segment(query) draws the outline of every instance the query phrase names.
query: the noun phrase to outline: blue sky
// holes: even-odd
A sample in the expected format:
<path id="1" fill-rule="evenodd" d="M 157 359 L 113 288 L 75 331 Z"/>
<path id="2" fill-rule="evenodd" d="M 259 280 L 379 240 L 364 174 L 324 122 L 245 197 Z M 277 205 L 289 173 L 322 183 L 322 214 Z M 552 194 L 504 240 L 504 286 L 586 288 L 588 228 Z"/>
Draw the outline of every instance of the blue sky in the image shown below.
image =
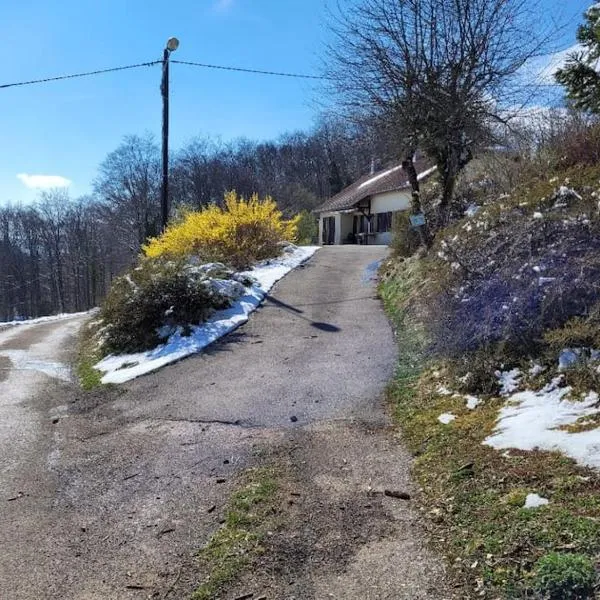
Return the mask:
<path id="1" fill-rule="evenodd" d="M 177 36 L 182 44 L 172 58 L 177 59 L 272 70 L 312 73 L 318 70 L 320 49 L 326 37 L 326 0 L 179 0 L 175 2 L 148 0 L 26 0 L 4 0 L 0 28 L 4 57 L 0 71 L 0 84 L 159 59 L 167 37 Z M 44 175 L 69 179 L 73 196 L 88 193 L 99 163 L 120 141 L 125 134 L 150 131 L 159 136 L 161 103 L 159 91 L 160 67 L 155 67 L 79 79 L 0 90 L 0 202 L 29 202 L 37 196 L 36 186 L 47 182 L 30 177 Z M 241 136 L 263 139 L 273 138 L 286 131 L 310 127 L 319 111 L 315 104 L 317 89 L 311 81 L 255 76 L 171 65 L 171 144 L 174 150 L 196 134 L 209 134 L 226 140 Z M 542 20 L 554 15 L 562 22 L 571 22 L 557 42 L 557 47 L 573 44 L 576 26 L 589 0 L 542 0 Z"/>

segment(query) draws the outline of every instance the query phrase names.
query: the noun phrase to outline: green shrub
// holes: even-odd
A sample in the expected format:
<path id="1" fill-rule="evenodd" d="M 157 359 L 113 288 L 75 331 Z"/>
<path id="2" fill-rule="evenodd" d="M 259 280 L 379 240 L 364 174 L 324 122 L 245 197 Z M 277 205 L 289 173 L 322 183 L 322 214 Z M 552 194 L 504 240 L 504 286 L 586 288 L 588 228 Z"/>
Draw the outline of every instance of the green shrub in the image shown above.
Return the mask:
<path id="1" fill-rule="evenodd" d="M 594 587 L 596 579 L 596 572 L 590 559 L 584 555 L 576 554 L 569 554 L 552 552 L 542 557 L 537 563 L 535 573 L 535 589 L 544 599 L 553 600 L 583 600 L 592 597 Z"/>
<path id="2" fill-rule="evenodd" d="M 298 245 L 309 245 L 317 243 L 318 239 L 318 222 L 315 215 L 306 210 L 304 210 L 297 215 L 296 220 L 297 233 L 296 237 Z"/>
<path id="3" fill-rule="evenodd" d="M 580 347 L 589 348 L 600 348 L 600 303 L 597 303 L 585 318 L 577 317 L 571 319 L 561 328 L 546 332 L 544 336 L 544 339 L 550 348 L 555 351 L 559 351 L 564 348 L 576 348 Z"/>
<path id="4" fill-rule="evenodd" d="M 181 261 L 175 262 L 160 260 L 143 260 L 140 266 L 114 281 L 100 314 L 102 326 L 104 352 L 132 352 L 145 350 L 156 346 L 179 327 L 184 335 L 190 334 L 190 324 L 197 324 L 204 321 L 216 310 L 228 307 L 233 297 L 243 292 L 243 285 L 231 279 L 233 273 L 222 265 L 216 265 L 209 273 L 205 267 L 189 265 Z M 209 275 L 218 279 L 209 280 Z"/>
<path id="5" fill-rule="evenodd" d="M 496 395 L 499 391 L 499 385 L 495 372 L 499 363 L 498 357 L 494 354 L 485 350 L 480 350 L 475 352 L 465 354 L 449 363 L 450 370 L 457 381 L 457 388 L 460 392 L 468 394 L 477 394 Z"/>

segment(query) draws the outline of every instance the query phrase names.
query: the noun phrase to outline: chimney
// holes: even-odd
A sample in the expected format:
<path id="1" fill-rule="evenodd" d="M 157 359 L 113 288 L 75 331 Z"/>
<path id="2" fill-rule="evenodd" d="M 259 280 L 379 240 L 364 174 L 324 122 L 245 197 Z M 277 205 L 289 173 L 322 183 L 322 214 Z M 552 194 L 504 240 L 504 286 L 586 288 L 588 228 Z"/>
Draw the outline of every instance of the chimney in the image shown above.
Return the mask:
<path id="1" fill-rule="evenodd" d="M 370 174 L 373 175 L 375 174 L 376 170 L 376 160 L 374 156 L 373 156 L 371 160 L 370 170 Z"/>

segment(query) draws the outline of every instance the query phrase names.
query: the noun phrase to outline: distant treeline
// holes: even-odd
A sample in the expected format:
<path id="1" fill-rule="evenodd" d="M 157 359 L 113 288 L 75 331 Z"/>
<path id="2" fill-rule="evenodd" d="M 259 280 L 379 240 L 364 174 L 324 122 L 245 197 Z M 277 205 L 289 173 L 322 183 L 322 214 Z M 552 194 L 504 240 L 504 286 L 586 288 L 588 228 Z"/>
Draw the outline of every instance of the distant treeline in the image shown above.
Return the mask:
<path id="1" fill-rule="evenodd" d="M 109 154 L 100 166 L 91 196 L 72 199 L 65 190 L 44 191 L 34 206 L 4 205 L 0 207 L 0 321 L 88 309 L 101 302 L 113 278 L 130 265 L 146 239 L 157 234 L 160 228 L 160 150 L 153 136 L 126 136 L 118 148 Z M 373 156 L 385 161 L 384 151 L 374 148 L 368 136 L 347 125 L 337 122 L 323 122 L 311 132 L 286 134 L 276 141 L 258 142 L 242 139 L 228 143 L 202 138 L 195 139 L 173 156 L 171 166 L 171 201 L 173 212 L 183 206 L 199 208 L 213 202 L 221 202 L 225 192 L 234 189 L 245 197 L 255 192 L 272 195 L 286 216 L 315 207 L 324 199 L 336 193 L 368 170 Z"/>

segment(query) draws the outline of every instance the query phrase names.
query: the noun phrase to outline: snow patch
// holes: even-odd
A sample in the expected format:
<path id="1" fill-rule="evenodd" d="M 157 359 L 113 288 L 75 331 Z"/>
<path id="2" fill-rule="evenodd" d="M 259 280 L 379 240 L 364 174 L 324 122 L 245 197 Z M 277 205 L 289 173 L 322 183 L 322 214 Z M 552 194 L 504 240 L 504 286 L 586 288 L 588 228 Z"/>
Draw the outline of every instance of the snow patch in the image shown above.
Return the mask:
<path id="1" fill-rule="evenodd" d="M 192 333 L 188 336 L 182 336 L 180 331 L 173 332 L 166 342 L 149 351 L 134 354 L 110 355 L 95 365 L 96 369 L 103 372 L 102 383 L 120 384 L 131 380 L 199 352 L 212 343 L 247 322 L 249 314 L 257 308 L 275 283 L 292 270 L 310 258 L 320 248 L 316 247 L 294 247 L 292 252 L 278 258 L 265 261 L 259 264 L 251 270 L 241 273 L 242 276 L 252 278 L 255 282 L 249 287 L 242 287 L 241 293 L 230 308 L 215 312 L 207 322 L 192 327 Z M 227 280 L 213 280 L 227 282 L 229 292 L 236 295 L 241 289 Z"/>
<path id="2" fill-rule="evenodd" d="M 529 374 L 533 377 L 535 377 L 539 375 L 547 369 L 543 366 L 539 364 L 536 363 L 532 365 L 532 366 L 529 370 Z"/>
<path id="3" fill-rule="evenodd" d="M 5 322 L 0 322 L 0 328 L 7 326 L 32 325 L 74 318 L 87 316 L 93 313 L 95 309 L 90 311 L 75 313 L 64 313 L 36 318 L 30 319 L 21 319 Z"/>
<path id="4" fill-rule="evenodd" d="M 362 183 L 358 187 L 358 189 L 362 189 L 363 187 L 367 186 L 380 179 L 385 177 L 390 174 L 402 169 L 402 165 L 400 165 L 384 171 L 376 175 Z"/>
<path id="5" fill-rule="evenodd" d="M 529 509 L 538 508 L 549 504 L 549 500 L 540 496 L 536 493 L 531 493 L 527 495 L 525 502 L 524 507 L 525 508 Z"/>
<path id="6" fill-rule="evenodd" d="M 519 389 L 521 374 L 520 370 L 515 368 L 509 371 L 496 371 L 495 375 L 498 379 L 501 388 L 500 393 L 503 396 L 507 396 Z"/>
<path id="7" fill-rule="evenodd" d="M 556 378 L 539 392 L 528 390 L 509 396 L 506 405 L 499 411 L 499 418 L 494 431 L 483 443 L 496 449 L 507 449 L 559 451 L 572 458 L 581 465 L 600 468 L 600 428 L 572 433 L 562 428 L 576 423 L 579 419 L 599 414 L 598 394 L 592 391 L 581 401 L 570 401 L 565 398 L 571 391 L 570 387 L 558 387 L 562 380 L 562 376 Z"/>
<path id="8" fill-rule="evenodd" d="M 465 396 L 466 402 L 466 406 L 469 410 L 473 410 L 478 406 L 480 405 L 482 401 L 478 398 L 474 396 L 470 395 L 466 395 L 468 396 Z"/>
<path id="9" fill-rule="evenodd" d="M 450 424 L 450 423 L 456 419 L 456 416 L 450 413 L 444 413 L 438 416 L 438 421 L 443 424 L 446 425 Z"/>
<path id="10" fill-rule="evenodd" d="M 382 263 L 382 260 L 377 260 L 369 264 L 365 269 L 361 277 L 361 283 L 364 285 L 370 285 L 377 280 L 378 276 L 378 272 L 380 267 Z"/>
<path id="11" fill-rule="evenodd" d="M 478 205 L 471 203 L 473 204 L 470 204 L 466 210 L 465 209 L 464 215 L 468 217 L 473 217 L 480 211 L 482 207 Z"/>

